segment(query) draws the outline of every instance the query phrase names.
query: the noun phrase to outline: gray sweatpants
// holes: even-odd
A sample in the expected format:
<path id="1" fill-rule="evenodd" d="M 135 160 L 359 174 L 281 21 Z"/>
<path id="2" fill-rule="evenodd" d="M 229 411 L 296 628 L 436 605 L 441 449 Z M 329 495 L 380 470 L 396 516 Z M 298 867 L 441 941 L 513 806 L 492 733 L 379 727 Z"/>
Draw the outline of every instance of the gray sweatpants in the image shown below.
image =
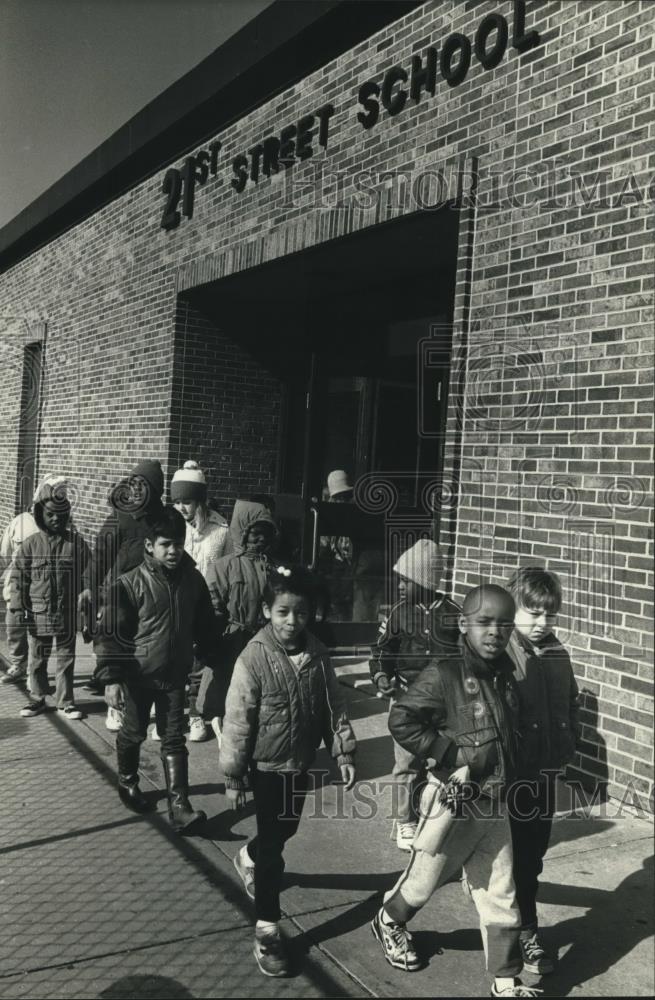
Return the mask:
<path id="1" fill-rule="evenodd" d="M 478 914 L 488 972 L 498 977 L 518 976 L 522 968 L 519 940 L 521 924 L 512 872 L 512 844 L 509 823 L 504 806 L 483 798 L 465 807 L 465 816 L 452 822 L 440 852 L 434 857 L 422 851 L 412 851 L 407 867 L 392 890 L 385 895 L 384 909 L 395 922 L 406 923 L 429 900 L 433 893 L 463 867 Z M 488 810 L 489 815 L 478 815 L 483 809 Z M 418 831 L 426 820 L 422 818 Z"/>

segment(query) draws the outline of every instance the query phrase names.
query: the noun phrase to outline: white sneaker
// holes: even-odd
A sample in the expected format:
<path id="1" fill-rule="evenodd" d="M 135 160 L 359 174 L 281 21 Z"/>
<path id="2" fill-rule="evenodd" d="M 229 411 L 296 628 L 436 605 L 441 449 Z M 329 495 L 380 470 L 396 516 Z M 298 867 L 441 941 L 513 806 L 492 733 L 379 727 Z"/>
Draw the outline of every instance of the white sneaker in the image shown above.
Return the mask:
<path id="1" fill-rule="evenodd" d="M 161 738 L 158 732 L 156 724 L 155 724 L 150 731 L 150 739 L 156 742 L 160 742 Z"/>
<path id="2" fill-rule="evenodd" d="M 417 824 L 410 822 L 408 823 L 397 823 L 396 834 L 396 843 L 398 848 L 407 852 L 411 851 L 417 830 Z"/>
<path id="3" fill-rule="evenodd" d="M 117 732 L 121 730 L 123 719 L 123 715 L 121 711 L 109 706 L 107 712 L 105 723 L 106 728 L 111 732 Z"/>
<path id="4" fill-rule="evenodd" d="M 203 719 L 197 716 L 189 717 L 189 738 L 190 742 L 202 742 L 208 739 L 207 729 Z"/>
<path id="5" fill-rule="evenodd" d="M 73 704 L 69 704 L 62 708 L 58 708 L 58 713 L 69 719 L 77 721 L 83 719 L 83 712 Z"/>

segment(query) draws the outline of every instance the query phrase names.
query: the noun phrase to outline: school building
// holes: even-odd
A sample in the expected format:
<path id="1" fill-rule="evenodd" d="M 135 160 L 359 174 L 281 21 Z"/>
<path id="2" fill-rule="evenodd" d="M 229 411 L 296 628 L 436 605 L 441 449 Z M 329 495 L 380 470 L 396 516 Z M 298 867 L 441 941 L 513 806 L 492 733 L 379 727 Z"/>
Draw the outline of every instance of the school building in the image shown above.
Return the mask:
<path id="1" fill-rule="evenodd" d="M 501 583 L 520 565 L 540 563 L 560 573 L 566 593 L 558 634 L 569 646 L 583 696 L 583 740 L 574 773 L 608 784 L 610 796 L 647 803 L 652 793 L 652 545 L 653 121 L 655 4 L 612 0 L 373 2 L 276 2 L 135 117 L 0 232 L 0 527 L 28 503 L 37 476 L 65 472 L 74 484 L 74 522 L 91 539 L 106 516 L 108 489 L 140 458 L 160 458 L 168 478 L 188 458 L 199 460 L 226 515 L 237 496 L 273 494 L 288 542 L 306 563 L 320 562 L 320 537 L 349 536 L 359 554 L 359 577 L 331 627 L 330 640 L 337 649 L 360 649 L 375 638 L 379 618 L 393 596 L 386 578 L 399 550 L 426 532 L 441 540 L 455 599 L 485 579 Z M 344 469 L 356 488 L 354 504 L 326 503 L 327 474 Z"/>

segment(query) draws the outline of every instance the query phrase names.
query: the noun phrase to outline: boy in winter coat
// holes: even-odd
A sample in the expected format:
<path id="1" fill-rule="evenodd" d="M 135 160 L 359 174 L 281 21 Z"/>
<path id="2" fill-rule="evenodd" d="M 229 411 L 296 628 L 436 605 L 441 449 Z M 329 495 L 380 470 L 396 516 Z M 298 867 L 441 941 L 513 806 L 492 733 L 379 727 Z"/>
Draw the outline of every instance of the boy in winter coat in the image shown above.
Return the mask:
<path id="1" fill-rule="evenodd" d="M 355 737 L 345 714 L 343 699 L 326 649 L 307 629 L 316 608 L 316 583 L 310 572 L 301 567 L 277 567 L 265 588 L 263 610 L 268 623 L 248 644 L 237 661 L 227 698 L 220 754 L 228 798 L 236 809 L 245 803 L 245 779 L 249 772 L 256 810 L 257 836 L 235 856 L 235 866 L 249 895 L 254 898 L 257 919 L 254 952 L 260 971 L 269 976 L 284 976 L 288 972 L 284 945 L 279 933 L 281 880 L 284 869 L 283 848 L 298 828 L 308 785 L 308 772 L 322 739 L 338 762 L 347 790 L 355 783 L 353 760 Z"/>
<path id="2" fill-rule="evenodd" d="M 218 634 L 222 636 L 215 670 L 205 666 L 196 703 L 198 713 L 211 720 L 212 727 L 220 740 L 220 720 L 224 715 L 226 695 L 236 660 L 249 641 L 264 623 L 262 608 L 262 598 L 268 574 L 273 567 L 271 552 L 278 531 L 270 511 L 262 503 L 236 500 L 230 525 L 230 534 L 234 551 L 209 565 L 206 578 L 217 620 Z"/>
<path id="3" fill-rule="evenodd" d="M 184 731 L 185 686 L 193 663 L 195 642 L 204 655 L 211 659 L 215 640 L 213 609 L 205 581 L 184 549 L 185 523 L 178 511 L 167 508 L 149 525 L 142 564 L 119 577 L 103 608 L 98 650 L 98 677 L 106 684 L 105 695 L 109 705 L 123 708 L 123 724 L 116 738 L 119 796 L 127 807 L 138 813 L 149 811 L 149 805 L 139 789 L 138 780 L 140 745 L 146 736 L 151 707 L 154 703 L 169 804 L 169 819 L 176 832 L 184 833 L 207 816 L 192 809 L 188 799 L 188 763 Z"/>
<path id="4" fill-rule="evenodd" d="M 379 637 L 369 662 L 371 676 L 380 693 L 393 699 L 394 693 L 404 693 L 426 666 L 440 656 L 458 653 L 460 608 L 438 590 L 443 571 L 443 562 L 437 543 L 423 538 L 402 554 L 393 569 L 399 578 L 398 589 L 400 597 L 379 629 Z M 398 786 L 396 843 L 401 850 L 410 851 L 416 832 L 416 812 L 413 794 L 415 783 L 422 765 L 418 759 L 393 740 L 395 764 L 391 773 Z"/>
<path id="5" fill-rule="evenodd" d="M 537 996 L 517 978 L 523 966 L 519 944 L 520 918 L 512 873 L 512 843 L 504 796 L 515 774 L 519 700 L 513 676 L 513 665 L 505 651 L 513 627 L 515 604 L 510 594 L 499 586 L 485 585 L 468 592 L 462 606 L 458 655 L 439 659 L 426 668 L 390 711 L 389 726 L 395 739 L 430 767 L 435 783 L 451 787 L 454 778 L 464 782 L 467 795 L 461 805 L 461 817 L 453 820 L 440 847 L 433 854 L 427 849 L 413 849 L 407 867 L 371 924 L 388 963 L 406 971 L 417 970 L 421 964 L 406 925 L 437 889 L 463 868 L 479 916 L 488 971 L 494 976 L 491 996 Z M 419 822 L 417 844 L 426 825 L 434 821 L 429 812 Z"/>
<path id="6" fill-rule="evenodd" d="M 28 719 L 46 711 L 46 696 L 50 690 L 48 682 L 48 660 L 56 646 L 55 699 L 57 709 L 70 719 L 82 719 L 82 713 L 74 704 L 73 678 L 74 674 L 77 613 L 88 594 L 89 550 L 80 535 L 70 529 L 69 524 L 71 508 L 64 483 L 47 481 L 38 486 L 33 503 L 33 515 L 38 531 L 25 539 L 16 555 L 10 573 L 10 586 L 27 627 L 29 652 L 28 673 L 29 702 L 19 713 Z"/>
<path id="7" fill-rule="evenodd" d="M 28 652 L 28 634 L 20 601 L 11 570 L 24 539 L 39 532 L 31 509 L 15 516 L 6 527 L 0 543 L 0 565 L 2 569 L 3 597 L 6 607 L 6 632 L 8 652 L 9 668 L 0 678 L 0 683 L 17 683 L 27 676 Z M 67 482 L 64 476 L 50 476 L 43 482 L 55 488 L 63 488 Z"/>
<path id="8" fill-rule="evenodd" d="M 562 601 L 561 586 L 556 575 L 540 567 L 521 568 L 509 582 L 508 587 L 517 605 L 514 630 L 508 646 L 521 701 L 520 736 L 517 780 L 510 799 L 510 817 L 514 849 L 514 875 L 522 925 L 520 941 L 525 970 L 543 976 L 553 971 L 555 962 L 546 954 L 539 938 L 536 903 L 538 884 L 550 838 L 554 806 L 556 773 L 574 758 L 578 728 L 578 689 L 568 653 L 552 632 Z"/>

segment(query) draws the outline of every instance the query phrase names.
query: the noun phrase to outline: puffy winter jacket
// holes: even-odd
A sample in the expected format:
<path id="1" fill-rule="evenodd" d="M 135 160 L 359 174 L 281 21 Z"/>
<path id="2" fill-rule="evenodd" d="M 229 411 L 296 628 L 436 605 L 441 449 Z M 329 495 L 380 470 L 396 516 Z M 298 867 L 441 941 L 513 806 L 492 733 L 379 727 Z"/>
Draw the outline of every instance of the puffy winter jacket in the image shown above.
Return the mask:
<path id="1" fill-rule="evenodd" d="M 264 623 L 261 607 L 261 599 L 268 572 L 273 564 L 267 555 L 245 551 L 246 537 L 252 525 L 263 522 L 275 525 L 271 513 L 260 503 L 238 500 L 235 505 L 230 527 L 230 533 L 235 551 L 209 564 L 205 574 L 217 618 L 220 632 L 227 634 L 244 629 L 253 635 Z"/>
<path id="2" fill-rule="evenodd" d="M 311 634 L 307 633 L 306 655 L 297 669 L 276 639 L 271 626 L 267 625 L 248 644 L 237 661 L 228 693 L 221 742 L 220 759 L 228 787 L 240 787 L 251 763 L 261 770 L 305 771 L 310 767 L 322 740 L 339 764 L 350 763 L 356 746 L 354 734 L 346 716 L 343 697 L 326 648 Z"/>
<path id="3" fill-rule="evenodd" d="M 515 631 L 511 636 L 507 651 L 512 660 L 521 706 L 519 731 L 520 735 L 517 764 L 519 777 L 533 779 L 546 770 L 559 770 L 574 758 L 578 731 L 578 688 L 567 651 L 551 632 L 540 645 L 535 645 Z"/>
<path id="4" fill-rule="evenodd" d="M 427 666 L 405 694 L 392 705 L 389 717 L 389 729 L 397 742 L 422 760 L 434 759 L 439 776 L 445 779 L 458 766 L 468 764 L 472 780 L 487 794 L 502 794 L 506 784 L 515 778 L 519 699 L 510 658 L 504 653 L 493 661 L 482 660 L 469 646 L 464 636 L 460 636 L 459 655 L 444 657 Z"/>
<path id="5" fill-rule="evenodd" d="M 68 528 L 61 534 L 51 534 L 44 529 L 36 506 L 35 519 L 39 530 L 25 539 L 15 556 L 10 572 L 10 591 L 17 596 L 18 610 L 26 611 L 35 635 L 70 636 L 76 632 L 77 595 L 89 586 L 90 554 L 88 547 L 80 535 Z"/>
<path id="6" fill-rule="evenodd" d="M 213 610 L 205 581 L 186 552 L 178 568 L 171 574 L 147 553 L 140 565 L 120 577 L 110 592 L 102 612 L 98 642 L 96 650 L 98 679 L 105 684 L 125 682 L 146 688 L 169 690 L 184 686 L 194 663 L 194 642 L 198 644 L 200 653 L 211 662 L 215 653 L 216 637 Z"/>
<path id="7" fill-rule="evenodd" d="M 441 655 L 458 654 L 460 633 L 458 623 L 461 609 L 441 593 L 430 607 L 401 600 L 392 607 L 388 617 L 380 626 L 379 637 L 369 662 L 371 677 L 375 683 L 382 673 L 391 680 L 397 679 L 402 689 L 406 690 L 428 664 Z"/>

